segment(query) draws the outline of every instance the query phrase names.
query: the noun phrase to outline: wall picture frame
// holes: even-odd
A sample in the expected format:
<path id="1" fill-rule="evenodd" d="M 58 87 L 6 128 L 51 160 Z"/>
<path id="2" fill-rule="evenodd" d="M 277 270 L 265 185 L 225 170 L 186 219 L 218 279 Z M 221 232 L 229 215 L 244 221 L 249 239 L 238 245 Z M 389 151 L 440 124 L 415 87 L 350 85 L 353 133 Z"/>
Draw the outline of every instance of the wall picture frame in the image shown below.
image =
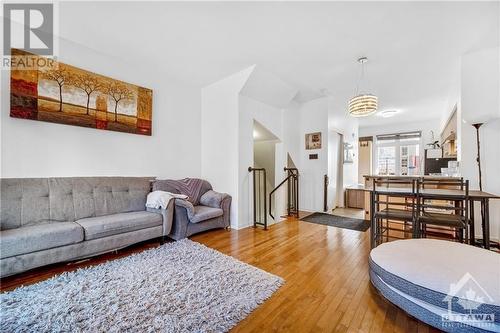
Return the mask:
<path id="1" fill-rule="evenodd" d="M 343 144 L 344 151 L 343 158 L 343 162 L 344 164 L 348 164 L 353 163 L 354 151 L 354 147 L 351 143 L 345 142 Z"/>
<path id="2" fill-rule="evenodd" d="M 308 150 L 321 149 L 322 145 L 322 133 L 320 132 L 315 132 L 313 133 L 309 133 L 305 134 L 305 149 Z"/>
<path id="3" fill-rule="evenodd" d="M 46 58 L 18 49 L 11 49 L 12 56 L 16 61 L 16 66 L 11 67 L 10 117 L 69 125 L 150 136 L 152 135 L 152 114 L 153 90 L 92 72 L 54 60 Z"/>

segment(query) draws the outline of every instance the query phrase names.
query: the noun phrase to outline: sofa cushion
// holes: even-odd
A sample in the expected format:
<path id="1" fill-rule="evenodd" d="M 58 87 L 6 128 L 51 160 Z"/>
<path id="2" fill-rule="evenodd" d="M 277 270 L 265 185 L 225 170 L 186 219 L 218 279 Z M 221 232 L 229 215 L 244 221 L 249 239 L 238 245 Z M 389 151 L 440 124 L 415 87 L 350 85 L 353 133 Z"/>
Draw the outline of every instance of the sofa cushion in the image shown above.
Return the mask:
<path id="1" fill-rule="evenodd" d="M 0 180 L 0 230 L 12 229 L 39 224 L 45 224 L 50 221 L 57 222 L 71 222 L 85 218 L 137 211 L 145 211 L 146 196 L 150 191 L 150 181 L 153 177 L 70 177 L 68 178 L 13 178 Z"/>
<path id="2" fill-rule="evenodd" d="M 0 183 L 1 194 L 0 195 L 0 230 L 13 229 L 38 224 L 36 223 L 45 224 L 51 220 L 49 213 L 49 193 L 48 178 L 42 179 L 32 178 L 34 179 L 2 179 Z"/>
<path id="3" fill-rule="evenodd" d="M 122 213 L 110 215 L 88 218 L 78 220 L 75 222 L 83 227 L 85 234 L 85 240 L 90 240 L 114 235 L 161 225 L 163 221 L 161 214 L 144 211 L 140 211 L 138 212 Z"/>
<path id="4" fill-rule="evenodd" d="M 204 221 L 210 219 L 222 216 L 223 214 L 223 210 L 219 208 L 207 207 L 208 206 L 197 205 L 199 206 L 194 206 L 194 214 L 190 220 L 191 223 L 196 223 Z"/>
<path id="5" fill-rule="evenodd" d="M 83 241 L 84 235 L 82 227 L 76 223 L 72 222 L 55 222 L 47 223 L 0 231 L 0 258 L 5 258 L 53 248 L 76 243 Z"/>

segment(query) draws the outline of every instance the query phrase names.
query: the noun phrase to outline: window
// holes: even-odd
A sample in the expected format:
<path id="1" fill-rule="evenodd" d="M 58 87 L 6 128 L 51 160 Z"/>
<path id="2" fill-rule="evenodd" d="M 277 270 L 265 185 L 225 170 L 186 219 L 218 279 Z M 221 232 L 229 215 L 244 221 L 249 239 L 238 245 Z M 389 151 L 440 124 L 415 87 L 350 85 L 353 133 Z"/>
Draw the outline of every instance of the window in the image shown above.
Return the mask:
<path id="1" fill-rule="evenodd" d="M 395 146 L 389 146 L 385 147 L 378 147 L 378 175 L 395 175 L 396 169 L 396 151 Z"/>
<path id="2" fill-rule="evenodd" d="M 420 144 L 421 132 L 410 132 L 408 133 L 381 135 L 377 136 L 375 155 L 376 162 L 375 165 L 376 169 L 374 174 L 383 175 L 393 175 L 397 176 L 416 175 L 420 175 L 421 171 L 420 164 Z"/>
<path id="3" fill-rule="evenodd" d="M 420 144 L 412 144 L 410 145 L 400 145 L 400 175 L 404 176 L 405 175 L 420 175 L 419 160 L 419 156 Z"/>

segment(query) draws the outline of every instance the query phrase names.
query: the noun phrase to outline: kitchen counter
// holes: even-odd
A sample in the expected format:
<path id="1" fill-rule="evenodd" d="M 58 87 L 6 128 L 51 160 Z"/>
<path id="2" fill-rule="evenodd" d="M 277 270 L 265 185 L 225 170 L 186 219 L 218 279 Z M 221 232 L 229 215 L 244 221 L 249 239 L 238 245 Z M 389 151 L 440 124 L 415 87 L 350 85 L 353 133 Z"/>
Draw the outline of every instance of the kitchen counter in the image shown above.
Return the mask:
<path id="1" fill-rule="evenodd" d="M 381 175 L 364 175 L 364 186 L 358 186 L 352 190 L 355 191 L 363 191 L 364 195 L 364 200 L 365 219 L 369 220 L 371 215 L 370 208 L 370 192 L 373 186 L 373 179 L 382 179 L 401 180 L 426 179 L 437 181 L 436 184 L 428 185 L 425 188 L 445 189 L 454 188 L 453 185 L 451 188 L 447 181 L 454 180 L 460 180 L 462 177 L 436 176 L 432 175 L 416 176 L 401 176 L 387 175 L 389 176 Z M 385 186 L 393 189 L 403 191 L 407 188 L 411 188 L 411 184 L 401 184 L 395 183 Z M 402 198 L 390 198 L 389 201 L 400 202 Z M 438 184 L 441 180 L 444 184 Z M 358 204 L 356 205 L 359 207 L 362 205 Z M 358 198 L 358 202 L 360 201 Z"/>
<path id="2" fill-rule="evenodd" d="M 346 190 L 365 190 L 365 185 L 363 184 L 357 184 L 355 185 L 350 185 L 346 186 Z"/>
<path id="3" fill-rule="evenodd" d="M 365 187 L 372 186 L 373 182 L 373 179 L 384 179 L 399 180 L 403 181 L 405 180 L 410 181 L 408 180 L 424 179 L 431 180 L 439 182 L 440 181 L 444 182 L 452 180 L 458 180 L 462 179 L 461 177 L 441 176 L 430 175 L 418 176 L 420 175 L 412 176 L 404 176 L 382 175 L 364 175 L 364 183 Z M 411 187 L 410 184 L 403 185 L 405 184 L 392 184 L 391 187 Z"/>
<path id="4" fill-rule="evenodd" d="M 414 176 L 404 176 L 384 175 L 364 175 L 365 180 L 368 179 L 378 178 L 381 179 L 385 179 L 389 178 L 394 179 L 418 179 L 422 178 L 424 179 L 443 180 L 458 180 L 462 178 L 460 177 L 442 176 L 426 175 L 422 176 L 418 175 Z"/>

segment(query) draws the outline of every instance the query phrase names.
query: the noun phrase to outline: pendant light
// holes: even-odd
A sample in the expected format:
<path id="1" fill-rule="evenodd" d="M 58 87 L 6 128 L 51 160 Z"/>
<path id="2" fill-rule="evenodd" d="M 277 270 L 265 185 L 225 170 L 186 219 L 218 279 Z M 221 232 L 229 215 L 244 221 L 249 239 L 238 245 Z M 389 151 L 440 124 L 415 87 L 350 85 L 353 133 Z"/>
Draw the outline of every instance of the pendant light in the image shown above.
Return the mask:
<path id="1" fill-rule="evenodd" d="M 364 69 L 365 63 L 369 60 L 365 57 L 357 59 L 361 66 L 361 73 L 360 78 L 357 84 L 356 89 L 355 96 L 350 99 L 348 106 L 349 114 L 354 117 L 363 117 L 368 116 L 373 114 L 377 111 L 378 103 L 378 97 L 372 94 L 360 93 L 359 90 L 360 84 L 364 76 Z"/>

